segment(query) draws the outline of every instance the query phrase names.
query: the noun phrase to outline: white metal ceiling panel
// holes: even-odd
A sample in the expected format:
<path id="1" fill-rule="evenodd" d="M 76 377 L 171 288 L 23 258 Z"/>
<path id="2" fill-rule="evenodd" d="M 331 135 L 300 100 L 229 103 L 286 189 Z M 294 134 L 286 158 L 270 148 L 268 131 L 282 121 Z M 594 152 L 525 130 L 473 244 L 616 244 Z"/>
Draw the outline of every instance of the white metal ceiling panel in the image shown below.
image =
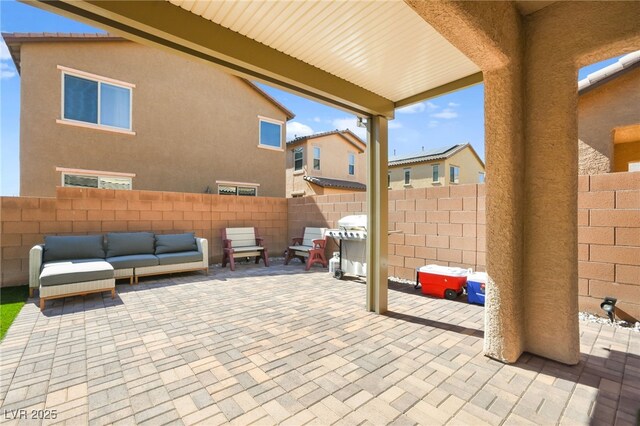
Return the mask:
<path id="1" fill-rule="evenodd" d="M 470 75 L 479 72 L 479 68 L 447 41 L 401 0 L 369 1 L 350 0 L 336 1 L 301 1 L 281 0 L 273 1 L 251 0 L 200 0 L 196 1 L 168 0 L 173 4 L 240 34 L 348 81 L 393 101 L 397 101 Z"/>

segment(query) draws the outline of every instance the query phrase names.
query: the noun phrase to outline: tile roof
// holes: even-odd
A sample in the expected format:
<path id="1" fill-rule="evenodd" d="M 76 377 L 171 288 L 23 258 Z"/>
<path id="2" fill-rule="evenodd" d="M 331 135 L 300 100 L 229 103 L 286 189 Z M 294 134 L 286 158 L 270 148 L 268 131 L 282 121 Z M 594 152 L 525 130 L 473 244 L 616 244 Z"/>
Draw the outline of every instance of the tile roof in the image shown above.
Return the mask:
<path id="1" fill-rule="evenodd" d="M 468 146 L 471 147 L 469 143 L 457 144 L 456 145 L 440 147 L 421 151 L 409 154 L 394 156 L 389 156 L 389 166 L 406 164 L 436 160 L 445 159 L 460 151 Z"/>
<path id="2" fill-rule="evenodd" d="M 640 65 L 640 50 L 627 54 L 618 59 L 618 61 L 608 66 L 590 74 L 578 82 L 578 91 L 580 95 L 603 84 Z"/>
<path id="3" fill-rule="evenodd" d="M 329 131 L 317 133 L 310 135 L 297 137 L 289 141 L 287 141 L 287 145 L 295 144 L 296 143 L 307 140 L 334 134 L 338 134 L 343 135 L 348 134 L 364 145 L 367 143 L 359 137 L 349 129 L 341 130 L 336 129 Z"/>
<path id="4" fill-rule="evenodd" d="M 335 179 L 326 178 L 322 177 L 308 176 L 304 176 L 304 180 L 322 187 L 327 188 L 336 188 L 351 189 L 361 191 L 366 191 L 366 185 L 361 183 L 357 182 Z"/>

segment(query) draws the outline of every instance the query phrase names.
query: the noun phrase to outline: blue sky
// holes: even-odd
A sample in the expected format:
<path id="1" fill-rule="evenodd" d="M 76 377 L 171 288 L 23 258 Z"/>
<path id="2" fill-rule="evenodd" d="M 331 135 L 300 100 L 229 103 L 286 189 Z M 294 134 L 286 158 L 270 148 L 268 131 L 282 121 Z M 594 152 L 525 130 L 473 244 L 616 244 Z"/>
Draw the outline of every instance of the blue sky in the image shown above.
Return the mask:
<path id="1" fill-rule="evenodd" d="M 472 87 L 398 110 L 395 120 L 389 122 L 389 154 L 401 155 L 426 149 L 466 142 L 470 142 L 484 160 L 484 141 L 483 84 Z M 0 168 L 0 195 L 19 195 L 19 134 L 20 80 L 3 41 L 0 46 Z M 357 127 L 355 117 L 347 113 L 265 85 L 260 86 L 297 115 L 287 126 L 287 138 L 332 130 L 349 128 L 364 138 L 364 129 Z M 105 32 L 100 30 L 12 0 L 0 0 L 0 28 L 2 32 Z M 579 78 L 615 62 L 615 58 L 580 69 Z"/>

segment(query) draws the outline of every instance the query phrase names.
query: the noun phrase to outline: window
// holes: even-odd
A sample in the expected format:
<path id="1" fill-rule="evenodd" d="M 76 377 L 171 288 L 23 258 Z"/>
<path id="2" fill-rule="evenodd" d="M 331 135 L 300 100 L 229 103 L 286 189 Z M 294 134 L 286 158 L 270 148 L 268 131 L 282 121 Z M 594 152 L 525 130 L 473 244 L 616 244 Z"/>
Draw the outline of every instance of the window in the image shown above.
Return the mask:
<path id="1" fill-rule="evenodd" d="M 432 168 L 432 177 L 433 183 L 435 183 L 439 182 L 439 166 L 438 164 L 434 164 Z"/>
<path id="2" fill-rule="evenodd" d="M 218 185 L 218 191 L 219 195 L 227 195 L 248 196 L 257 196 L 257 187 L 242 186 L 228 185 Z"/>
<path id="3" fill-rule="evenodd" d="M 411 181 L 411 169 L 404 169 L 404 185 L 410 185 Z"/>
<path id="4" fill-rule="evenodd" d="M 272 149 L 282 149 L 282 123 L 273 119 L 260 118 L 259 123 L 259 146 L 262 147 Z"/>
<path id="5" fill-rule="evenodd" d="M 349 153 L 348 156 L 348 174 L 352 176 L 355 175 L 355 154 L 351 153 Z"/>
<path id="6" fill-rule="evenodd" d="M 132 89 L 134 85 L 62 67 L 58 67 L 62 70 L 62 122 L 71 123 L 85 123 L 100 128 L 110 130 L 131 131 L 131 121 Z"/>
<path id="7" fill-rule="evenodd" d="M 640 162 L 629 162 L 628 165 L 628 170 L 629 172 L 633 172 L 640 171 Z"/>
<path id="8" fill-rule="evenodd" d="M 298 171 L 303 169 L 303 147 L 298 147 L 293 150 L 294 166 L 294 171 Z"/>
<path id="9" fill-rule="evenodd" d="M 391 188 L 391 184 L 390 186 L 391 180 L 391 174 L 389 171 L 388 176 L 388 188 Z"/>
<path id="10" fill-rule="evenodd" d="M 316 170 L 320 170 L 320 148 L 318 147 L 313 147 L 314 158 L 313 159 L 313 169 Z"/>
<path id="11" fill-rule="evenodd" d="M 478 182 L 480 183 L 484 183 L 485 181 L 485 173 L 483 172 L 479 172 L 478 178 Z"/>
<path id="12" fill-rule="evenodd" d="M 459 183 L 459 167 L 457 166 L 450 166 L 450 182 L 453 183 Z"/>
<path id="13" fill-rule="evenodd" d="M 130 190 L 132 189 L 132 179 L 129 177 L 114 177 L 110 176 L 88 175 L 71 174 L 63 173 L 62 178 L 63 182 L 63 186 L 68 187 L 96 188 L 103 189 Z"/>

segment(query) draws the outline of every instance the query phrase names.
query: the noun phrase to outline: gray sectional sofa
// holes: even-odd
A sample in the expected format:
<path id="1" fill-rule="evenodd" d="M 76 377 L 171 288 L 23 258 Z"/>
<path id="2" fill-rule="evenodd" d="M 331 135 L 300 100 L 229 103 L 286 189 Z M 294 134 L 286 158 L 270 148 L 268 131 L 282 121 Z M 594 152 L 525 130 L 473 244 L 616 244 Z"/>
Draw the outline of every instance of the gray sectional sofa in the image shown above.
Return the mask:
<path id="1" fill-rule="evenodd" d="M 32 248 L 30 252 L 30 292 L 32 296 L 35 289 L 39 289 L 40 307 L 43 311 L 46 300 L 63 297 L 108 291 L 115 297 L 115 279 L 127 278 L 132 285 L 141 276 L 178 272 L 201 270 L 208 274 L 208 245 L 206 239 L 195 237 L 193 233 L 163 235 L 143 232 L 133 233 L 109 233 L 104 236 L 100 235 L 80 236 L 45 236 L 45 243 Z"/>

